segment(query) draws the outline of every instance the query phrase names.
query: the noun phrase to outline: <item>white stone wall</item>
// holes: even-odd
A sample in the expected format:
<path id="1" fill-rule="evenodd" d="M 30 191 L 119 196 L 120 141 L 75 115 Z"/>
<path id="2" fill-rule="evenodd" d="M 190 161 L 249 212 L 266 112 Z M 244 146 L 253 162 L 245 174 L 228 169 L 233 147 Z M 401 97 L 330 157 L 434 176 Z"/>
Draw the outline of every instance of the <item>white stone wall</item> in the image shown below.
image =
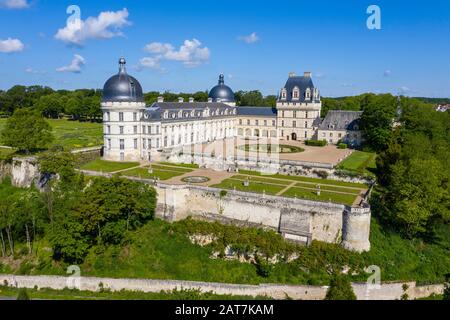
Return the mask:
<path id="1" fill-rule="evenodd" d="M 118 291 L 125 290 L 129 291 L 152 292 L 171 291 L 175 289 L 199 289 L 203 292 L 213 292 L 217 294 L 230 295 L 267 296 L 276 299 L 286 299 L 286 295 L 292 299 L 313 300 L 321 300 L 325 298 L 327 286 L 294 285 L 272 284 L 249 285 L 190 281 L 172 280 L 132 279 L 123 279 L 88 277 L 81 277 L 77 278 L 58 276 L 30 276 L 0 275 L 0 283 L 19 288 L 49 288 L 58 290 L 75 287 L 79 289 L 94 292 L 99 291 L 101 286 L 112 291 Z M 391 300 L 400 299 L 404 292 L 402 288 L 405 283 L 382 283 L 379 288 L 373 289 L 362 283 L 352 283 L 353 288 L 358 300 Z M 415 282 L 407 282 L 408 288 L 407 292 L 409 299 L 425 298 L 433 294 L 443 294 L 443 285 L 438 284 L 417 287 Z"/>

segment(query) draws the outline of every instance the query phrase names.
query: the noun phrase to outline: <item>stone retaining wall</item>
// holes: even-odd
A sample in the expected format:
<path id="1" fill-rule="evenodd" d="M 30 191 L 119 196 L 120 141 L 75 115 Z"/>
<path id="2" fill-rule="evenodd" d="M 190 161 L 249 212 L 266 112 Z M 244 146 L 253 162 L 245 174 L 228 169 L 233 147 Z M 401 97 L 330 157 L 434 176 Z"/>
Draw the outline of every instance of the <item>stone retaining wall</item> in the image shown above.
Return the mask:
<path id="1" fill-rule="evenodd" d="M 170 291 L 176 289 L 199 289 L 203 292 L 213 292 L 217 294 L 228 295 L 267 296 L 276 299 L 284 299 L 288 297 L 293 299 L 312 300 L 319 300 L 324 299 L 327 290 L 327 286 L 290 285 L 272 284 L 249 285 L 173 280 L 129 279 L 122 279 L 85 277 L 39 276 L 0 275 L 0 285 L 6 283 L 10 286 L 21 288 L 48 288 L 60 290 L 66 288 L 72 288 L 75 286 L 81 290 L 97 292 L 101 287 L 116 291 L 124 290 L 131 291 L 151 292 Z M 353 283 L 352 285 L 358 300 L 389 300 L 400 299 L 404 292 L 402 287 L 406 283 L 385 283 L 380 285 L 379 288 L 368 289 L 367 285 L 362 283 Z M 435 294 L 443 294 L 443 285 L 430 285 L 417 287 L 415 282 L 407 282 L 408 288 L 406 292 L 409 299 L 423 298 Z"/>

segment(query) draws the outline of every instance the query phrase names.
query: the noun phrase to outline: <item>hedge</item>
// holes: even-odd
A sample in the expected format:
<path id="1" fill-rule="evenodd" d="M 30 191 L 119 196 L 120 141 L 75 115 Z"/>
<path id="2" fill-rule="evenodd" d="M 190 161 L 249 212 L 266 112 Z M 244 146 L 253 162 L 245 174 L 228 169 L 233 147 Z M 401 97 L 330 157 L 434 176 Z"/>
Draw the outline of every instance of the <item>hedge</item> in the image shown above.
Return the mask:
<path id="1" fill-rule="evenodd" d="M 312 146 L 318 146 L 322 147 L 326 145 L 327 145 L 327 141 L 325 140 L 305 140 L 305 145 Z"/>

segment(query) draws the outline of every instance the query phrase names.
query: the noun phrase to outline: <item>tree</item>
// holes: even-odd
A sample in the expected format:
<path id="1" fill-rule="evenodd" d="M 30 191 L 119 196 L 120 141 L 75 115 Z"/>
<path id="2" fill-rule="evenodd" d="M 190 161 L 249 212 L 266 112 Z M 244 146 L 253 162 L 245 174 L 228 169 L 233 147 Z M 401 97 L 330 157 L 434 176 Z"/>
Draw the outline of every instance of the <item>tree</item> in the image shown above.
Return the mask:
<path id="1" fill-rule="evenodd" d="M 17 300 L 31 300 L 29 296 L 26 288 L 20 288 L 18 293 Z"/>
<path id="2" fill-rule="evenodd" d="M 397 104 L 397 99 L 391 95 L 380 95 L 367 100 L 367 105 L 363 108 L 363 113 L 360 119 L 360 125 L 365 141 L 366 146 L 377 152 L 385 150 L 392 136 L 392 126 L 396 114 Z"/>
<path id="3" fill-rule="evenodd" d="M 356 300 L 356 296 L 354 292 L 350 282 L 347 276 L 342 275 L 338 274 L 334 274 L 330 282 L 330 285 L 327 291 L 326 295 L 325 300 Z"/>
<path id="4" fill-rule="evenodd" d="M 21 152 L 29 153 L 31 151 L 39 149 L 45 149 L 53 139 L 51 132 L 52 128 L 44 118 L 35 112 L 28 109 L 19 109 L 14 112 L 13 116 L 8 119 L 4 128 L 1 133 L 4 144 L 16 148 Z"/>

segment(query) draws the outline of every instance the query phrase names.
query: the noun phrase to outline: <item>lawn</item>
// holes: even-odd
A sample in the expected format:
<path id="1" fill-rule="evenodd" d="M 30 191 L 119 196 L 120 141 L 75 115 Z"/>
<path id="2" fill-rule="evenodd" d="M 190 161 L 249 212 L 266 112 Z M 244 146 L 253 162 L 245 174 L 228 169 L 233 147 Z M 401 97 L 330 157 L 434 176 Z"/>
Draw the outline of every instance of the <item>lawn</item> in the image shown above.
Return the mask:
<path id="1" fill-rule="evenodd" d="M 102 123 L 83 122 L 66 120 L 47 119 L 47 120 L 53 129 L 54 140 L 53 145 L 57 145 L 62 146 L 68 149 L 74 149 L 86 147 L 99 146 L 103 145 L 103 140 Z M 6 123 L 6 119 L 0 119 L 0 133 Z M 1 137 L 0 138 L 0 145 L 2 144 Z"/>
<path id="2" fill-rule="evenodd" d="M 239 175 L 259 176 L 264 177 L 282 179 L 293 180 L 301 182 L 309 182 L 317 184 L 323 184 L 339 186 L 352 187 L 364 189 L 367 189 L 367 185 L 359 183 L 354 183 L 342 181 L 307 177 L 301 176 L 293 176 L 278 174 L 271 175 L 261 174 L 261 172 L 255 171 L 243 170 L 239 170 Z"/>
<path id="3" fill-rule="evenodd" d="M 316 191 L 303 188 L 296 187 L 291 187 L 281 195 L 287 197 L 292 197 L 310 200 L 319 201 L 329 201 L 334 203 L 338 203 L 348 205 L 352 205 L 356 198 L 356 195 L 336 193 L 334 192 L 329 192 L 321 190 L 320 196 L 319 194 L 318 196 Z"/>
<path id="4" fill-rule="evenodd" d="M 163 170 L 155 169 L 153 165 L 153 172 L 151 173 L 148 172 L 148 167 L 145 167 L 137 168 L 121 172 L 121 175 L 125 176 L 138 177 L 146 179 L 153 179 L 158 178 L 161 180 L 167 180 L 174 177 L 181 175 L 182 175 L 187 172 L 185 172 L 176 170 L 165 169 Z M 186 171 L 189 172 L 191 171 Z"/>
<path id="5" fill-rule="evenodd" d="M 80 169 L 94 171 L 109 172 L 113 172 L 139 166 L 139 162 L 117 162 L 107 161 L 100 159 L 96 159 L 92 161 L 85 164 L 80 167 Z"/>
<path id="6" fill-rule="evenodd" d="M 160 162 L 157 164 L 164 165 L 175 167 L 180 167 L 196 169 L 200 167 L 196 164 L 188 163 L 178 163 L 164 162 Z"/>
<path id="7" fill-rule="evenodd" d="M 15 152 L 14 149 L 5 148 L 1 148 L 0 146 L 0 160 L 3 159 L 4 159 L 8 156 L 14 153 Z"/>
<path id="8" fill-rule="evenodd" d="M 250 181 L 248 187 L 243 186 L 243 181 L 231 178 L 223 180 L 220 184 L 213 185 L 210 187 L 225 189 L 243 191 L 247 192 L 264 193 L 274 195 L 278 193 L 283 190 L 286 186 L 281 185 L 266 183 L 254 181 Z"/>
<path id="9" fill-rule="evenodd" d="M 363 175 L 364 174 L 373 175 L 373 170 L 376 169 L 376 165 L 375 161 L 376 157 L 376 153 L 372 153 L 360 151 L 355 151 L 340 163 L 336 168 L 352 172 Z"/>

